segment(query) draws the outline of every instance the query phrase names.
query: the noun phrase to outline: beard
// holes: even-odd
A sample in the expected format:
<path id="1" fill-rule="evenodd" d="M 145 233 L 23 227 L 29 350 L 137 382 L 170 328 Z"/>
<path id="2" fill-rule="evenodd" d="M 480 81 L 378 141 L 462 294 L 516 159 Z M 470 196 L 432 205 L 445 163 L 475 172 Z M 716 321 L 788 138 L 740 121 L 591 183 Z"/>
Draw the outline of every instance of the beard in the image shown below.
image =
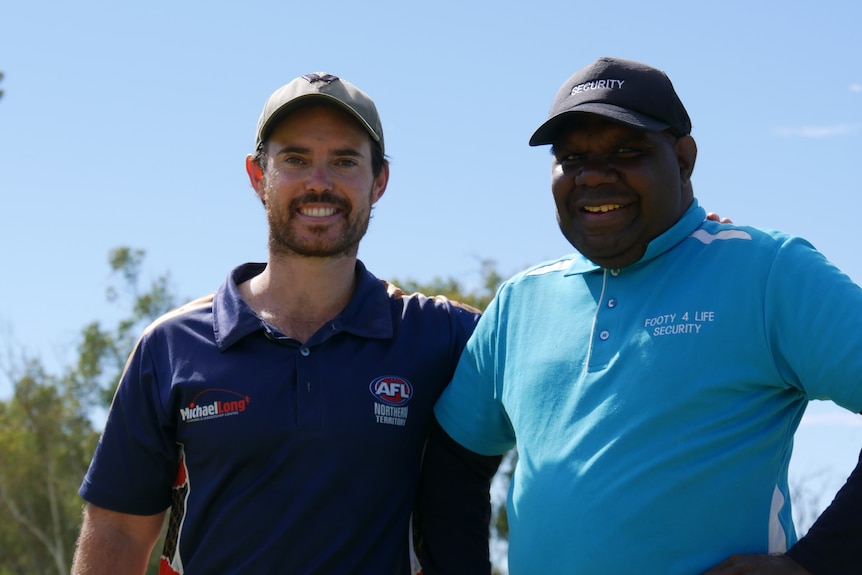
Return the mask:
<path id="1" fill-rule="evenodd" d="M 269 246 L 271 253 L 312 258 L 331 258 L 354 256 L 358 253 L 358 246 L 367 231 L 371 215 L 371 190 L 366 201 L 357 208 L 344 199 L 327 192 L 319 194 L 306 194 L 293 200 L 285 211 L 272 207 L 272 202 L 265 202 L 269 231 Z M 298 209 L 302 204 L 325 202 L 337 207 L 342 217 L 342 223 L 337 225 L 340 231 L 333 229 L 336 225 L 330 224 L 315 226 L 297 222 Z"/>

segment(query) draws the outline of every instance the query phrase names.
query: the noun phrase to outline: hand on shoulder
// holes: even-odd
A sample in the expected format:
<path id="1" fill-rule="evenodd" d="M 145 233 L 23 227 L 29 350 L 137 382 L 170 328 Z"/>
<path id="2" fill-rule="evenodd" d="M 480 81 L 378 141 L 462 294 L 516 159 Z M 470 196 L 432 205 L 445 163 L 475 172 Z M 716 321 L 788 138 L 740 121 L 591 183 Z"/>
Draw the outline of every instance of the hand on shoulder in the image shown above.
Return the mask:
<path id="1" fill-rule="evenodd" d="M 702 575 L 811 575 L 808 571 L 787 555 L 739 554 L 730 557 L 718 565 L 707 571 Z"/>
<path id="2" fill-rule="evenodd" d="M 733 223 L 730 218 L 724 218 L 720 217 L 717 213 L 713 212 L 708 212 L 706 216 L 707 220 L 715 221 L 721 223 Z"/>

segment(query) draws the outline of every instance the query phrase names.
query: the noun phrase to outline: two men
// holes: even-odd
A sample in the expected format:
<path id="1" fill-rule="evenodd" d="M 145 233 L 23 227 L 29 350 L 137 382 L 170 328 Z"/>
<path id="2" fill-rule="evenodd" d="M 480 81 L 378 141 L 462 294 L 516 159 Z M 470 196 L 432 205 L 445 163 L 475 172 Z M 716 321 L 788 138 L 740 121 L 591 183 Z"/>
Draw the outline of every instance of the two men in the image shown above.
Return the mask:
<path id="1" fill-rule="evenodd" d="M 855 412 L 862 410 L 861 290 L 803 240 L 777 233 L 707 221 L 690 183 L 697 152 L 688 115 L 664 73 L 636 62 L 602 58 L 567 80 L 531 144 L 553 146 L 552 186 L 561 231 L 579 253 L 531 268 L 505 283 L 475 331 L 435 412 L 449 434 L 471 450 L 494 457 L 517 445 L 520 456 L 509 496 L 511 573 L 703 573 L 765 573 L 845 572 L 858 567 L 860 471 L 856 470 L 831 508 L 798 544 L 790 517 L 787 475 L 792 435 L 810 398 L 831 399 Z M 165 572 L 406 572 L 411 498 L 425 502 L 417 519 L 430 552 L 425 571 L 449 573 L 444 559 L 462 546 L 477 563 L 461 563 L 462 573 L 487 572 L 486 540 L 487 482 L 496 460 L 472 460 L 432 426 L 430 408 L 442 389 L 478 316 L 446 301 L 405 295 L 373 278 L 355 256 L 372 207 L 385 191 L 388 175 L 378 117 L 366 97 L 330 75 L 312 75 L 274 94 L 258 125 L 258 152 L 248 160 L 249 179 L 266 207 L 270 228 L 269 262 L 237 267 L 220 291 L 162 319 L 144 334 L 129 363 L 82 494 L 89 501 L 75 573 L 140 571 L 173 490 L 172 523 L 163 564 Z M 465 539 L 454 530 L 472 524 Z"/>

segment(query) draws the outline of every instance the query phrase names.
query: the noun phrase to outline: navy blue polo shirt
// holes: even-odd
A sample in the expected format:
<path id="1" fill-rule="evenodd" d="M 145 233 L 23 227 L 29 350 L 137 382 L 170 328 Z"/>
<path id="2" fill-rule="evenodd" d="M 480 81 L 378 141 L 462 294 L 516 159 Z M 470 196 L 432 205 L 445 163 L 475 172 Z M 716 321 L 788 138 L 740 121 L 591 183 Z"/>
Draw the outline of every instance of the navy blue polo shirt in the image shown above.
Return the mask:
<path id="1" fill-rule="evenodd" d="M 142 335 L 126 366 L 91 466 L 78 493 L 87 501 L 115 511 L 134 514 L 156 514 L 172 506 L 172 516 L 163 563 L 177 573 L 409 573 L 409 518 L 415 496 L 423 446 L 432 420 L 432 407 L 451 377 L 461 351 L 478 319 L 478 313 L 443 299 L 404 293 L 374 277 L 357 261 L 357 287 L 347 307 L 303 344 L 285 337 L 261 320 L 240 297 L 237 285 L 261 272 L 265 264 L 246 264 L 233 270 L 224 285 L 214 294 L 192 302 L 154 322 Z"/>

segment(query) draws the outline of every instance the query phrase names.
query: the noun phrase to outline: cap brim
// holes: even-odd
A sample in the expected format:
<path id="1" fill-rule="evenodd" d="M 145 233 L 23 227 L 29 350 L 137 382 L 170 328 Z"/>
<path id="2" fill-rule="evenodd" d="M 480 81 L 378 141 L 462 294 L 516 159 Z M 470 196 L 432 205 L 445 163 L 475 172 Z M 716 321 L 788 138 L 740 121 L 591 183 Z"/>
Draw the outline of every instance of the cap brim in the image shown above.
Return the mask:
<path id="1" fill-rule="evenodd" d="M 656 120 L 651 117 L 620 107 L 604 103 L 588 102 L 571 109 L 560 112 L 552 116 L 547 120 L 534 132 L 529 141 L 530 146 L 553 144 L 562 125 L 575 114 L 589 114 L 601 116 L 624 124 L 648 131 L 661 131 L 671 128 L 669 124 Z"/>
<path id="2" fill-rule="evenodd" d="M 380 142 L 380 137 L 362 116 L 361 114 L 338 98 L 326 93 L 319 92 L 301 95 L 294 98 L 277 109 L 269 116 L 257 134 L 257 144 L 267 139 L 275 126 L 280 122 L 291 112 L 315 100 L 320 100 L 333 105 L 347 112 L 357 120 L 360 124 L 369 134 L 375 142 Z"/>

